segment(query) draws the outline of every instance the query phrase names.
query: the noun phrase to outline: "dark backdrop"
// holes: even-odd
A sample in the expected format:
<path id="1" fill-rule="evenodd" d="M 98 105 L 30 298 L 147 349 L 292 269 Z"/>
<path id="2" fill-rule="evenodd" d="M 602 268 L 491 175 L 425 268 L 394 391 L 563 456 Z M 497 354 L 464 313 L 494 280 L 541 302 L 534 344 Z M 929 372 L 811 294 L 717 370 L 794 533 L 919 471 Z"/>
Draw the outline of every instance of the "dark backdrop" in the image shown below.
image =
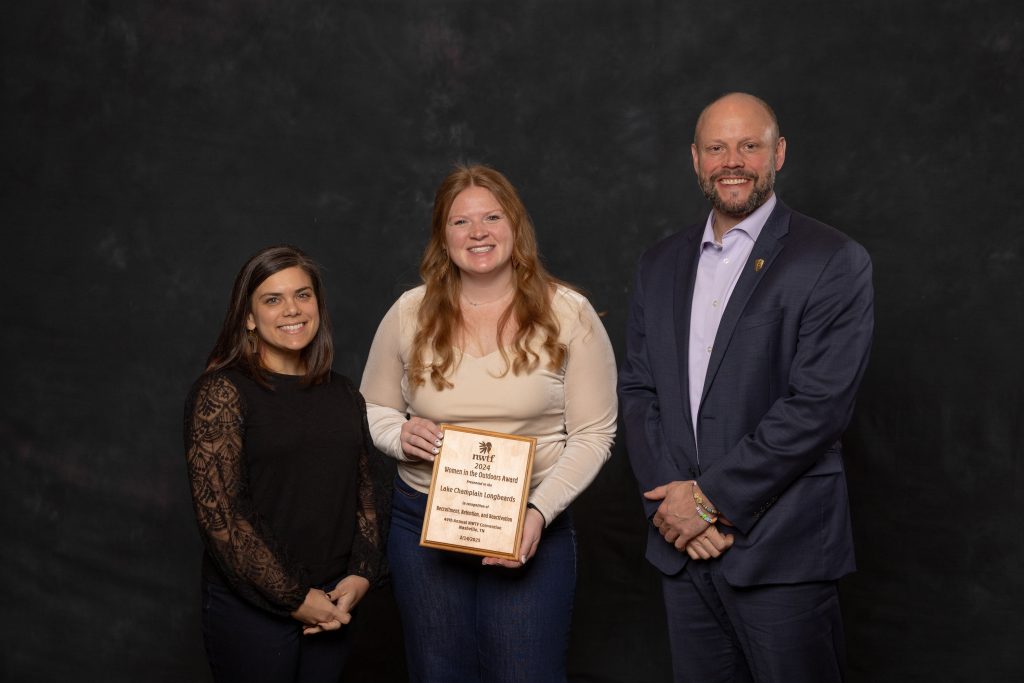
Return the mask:
<path id="1" fill-rule="evenodd" d="M 860 570 L 841 583 L 852 681 L 1008 680 L 1023 673 L 1024 546 L 1022 490 L 1021 229 L 1022 13 L 1011 0 L 734 3 L 658 2 L 325 2 L 320 0 L 36 1 L 3 9 L 2 207 L 3 401 L 0 429 L 1 677 L 6 680 L 208 680 L 198 623 L 199 540 L 191 512 L 180 437 L 182 400 L 214 340 L 236 269 L 256 248 L 284 241 L 299 244 L 324 263 L 339 352 L 335 368 L 358 379 L 376 324 L 397 293 L 414 283 L 434 188 L 455 160 L 485 161 L 504 171 L 522 189 L 551 271 L 587 289 L 620 352 L 633 264 L 646 245 L 707 214 L 693 178 L 687 145 L 698 109 L 724 90 L 747 89 L 775 104 L 790 149 L 777 189 L 788 205 L 846 230 L 872 252 L 876 270 L 878 336 L 846 449 Z M 670 661 L 657 579 L 641 557 L 644 520 L 625 454 L 620 448 L 576 506 L 582 560 L 569 666 L 574 681 L 667 681 Z M 385 590 L 365 602 L 354 679 L 390 681 L 404 677 L 400 631 L 390 594 Z"/>

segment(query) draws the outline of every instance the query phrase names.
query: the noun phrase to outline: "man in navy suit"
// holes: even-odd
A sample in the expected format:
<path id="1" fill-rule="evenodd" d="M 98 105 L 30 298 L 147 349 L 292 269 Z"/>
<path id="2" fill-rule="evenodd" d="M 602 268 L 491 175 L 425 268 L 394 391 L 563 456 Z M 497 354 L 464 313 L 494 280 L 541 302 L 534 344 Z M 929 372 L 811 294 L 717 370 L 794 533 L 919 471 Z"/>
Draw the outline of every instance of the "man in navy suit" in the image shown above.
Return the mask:
<path id="1" fill-rule="evenodd" d="M 655 244 L 640 259 L 629 319 L 626 357 L 619 374 L 619 392 L 628 451 L 650 521 L 646 558 L 662 572 L 675 681 L 804 681 L 817 683 L 843 680 L 845 649 L 836 581 L 855 568 L 840 437 L 849 422 L 871 344 L 874 311 L 870 260 L 865 250 L 841 232 L 789 209 L 774 194 L 774 178 L 785 161 L 786 145 L 771 107 L 752 95 L 732 92 L 708 105 L 698 118 L 691 153 L 699 184 L 713 206 L 707 220 Z"/>

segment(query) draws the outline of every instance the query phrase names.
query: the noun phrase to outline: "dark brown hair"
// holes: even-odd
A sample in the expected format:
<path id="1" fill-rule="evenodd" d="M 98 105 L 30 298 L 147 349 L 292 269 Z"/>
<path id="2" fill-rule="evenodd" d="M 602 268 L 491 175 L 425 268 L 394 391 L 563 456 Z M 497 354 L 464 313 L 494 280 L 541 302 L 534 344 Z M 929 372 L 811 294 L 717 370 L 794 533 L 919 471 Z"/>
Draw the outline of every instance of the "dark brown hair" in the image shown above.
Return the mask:
<path id="1" fill-rule="evenodd" d="M 300 352 L 305 371 L 303 384 L 316 384 L 328 378 L 333 362 L 333 338 L 323 290 L 321 273 L 317 264 L 296 247 L 288 245 L 278 245 L 262 249 L 250 258 L 241 269 L 235 280 L 226 314 L 217 340 L 207 360 L 207 373 L 235 366 L 266 387 L 266 369 L 261 366 L 258 348 L 254 349 L 249 339 L 246 327 L 247 316 L 252 312 L 252 297 L 257 288 L 269 277 L 287 268 L 299 267 L 309 275 L 317 302 L 319 326 L 314 339 Z"/>
<path id="2" fill-rule="evenodd" d="M 452 387 L 447 378 L 455 363 L 454 340 L 462 321 L 460 304 L 461 274 L 446 251 L 446 228 L 449 212 L 457 195 L 469 187 L 480 187 L 489 190 L 501 206 L 512 227 L 512 261 L 515 292 L 512 302 L 498 320 L 499 349 L 508 369 L 515 374 L 532 371 L 540 361 L 539 355 L 528 346 L 535 335 L 542 339 L 542 345 L 549 357 L 551 370 L 559 368 L 564 360 L 566 348 L 558 343 L 559 327 L 551 306 L 552 289 L 562 283 L 547 272 L 540 261 L 534 227 L 514 186 L 498 170 L 482 165 L 457 165 L 436 190 L 431 223 L 431 234 L 420 263 L 420 274 L 427 290 L 418 312 L 418 328 L 413 340 L 409 376 L 412 387 L 424 385 L 424 374 L 428 374 L 437 391 Z M 518 327 L 513 337 L 511 358 L 501 342 L 504 330 L 513 316 Z M 427 366 L 422 358 L 428 344 L 434 353 L 432 363 Z"/>

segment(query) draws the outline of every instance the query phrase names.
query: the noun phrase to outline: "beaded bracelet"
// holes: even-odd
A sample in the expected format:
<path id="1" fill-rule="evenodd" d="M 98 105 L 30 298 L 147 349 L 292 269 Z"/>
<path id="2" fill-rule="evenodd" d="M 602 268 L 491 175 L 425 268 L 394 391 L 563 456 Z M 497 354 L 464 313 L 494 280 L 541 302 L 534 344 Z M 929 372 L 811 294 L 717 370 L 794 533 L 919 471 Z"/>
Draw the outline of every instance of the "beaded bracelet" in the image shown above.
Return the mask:
<path id="1" fill-rule="evenodd" d="M 717 516 L 709 515 L 705 513 L 703 508 L 699 504 L 696 508 L 697 513 L 701 519 L 710 525 L 716 524 L 717 520 Z"/>
<path id="2" fill-rule="evenodd" d="M 699 493 L 697 493 L 695 483 L 691 483 L 692 495 L 697 505 L 705 508 L 709 515 L 715 516 L 719 514 L 719 511 L 705 501 Z"/>
<path id="3" fill-rule="evenodd" d="M 714 520 L 717 521 L 719 517 L 719 513 L 710 511 L 705 505 L 698 504 L 697 507 L 698 510 Z M 702 515 L 701 515 L 702 519 L 707 519 Z"/>

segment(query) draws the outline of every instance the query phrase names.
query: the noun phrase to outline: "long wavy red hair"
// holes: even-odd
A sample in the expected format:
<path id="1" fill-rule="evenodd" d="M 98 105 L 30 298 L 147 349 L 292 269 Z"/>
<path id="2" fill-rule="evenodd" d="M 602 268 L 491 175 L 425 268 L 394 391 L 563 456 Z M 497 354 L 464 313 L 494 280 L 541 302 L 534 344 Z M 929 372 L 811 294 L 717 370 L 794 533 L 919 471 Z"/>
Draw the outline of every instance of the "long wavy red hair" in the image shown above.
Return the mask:
<path id="1" fill-rule="evenodd" d="M 497 332 L 500 352 L 506 364 L 505 373 L 510 370 L 516 375 L 533 371 L 540 362 L 540 355 L 529 345 L 537 337 L 549 358 L 549 368 L 556 371 L 564 362 L 566 347 L 558 342 L 559 326 L 551 306 L 551 296 L 555 286 L 563 283 L 549 274 L 540 262 L 535 231 L 525 207 L 513 185 L 498 170 L 482 165 L 458 165 L 441 183 L 435 195 L 431 224 L 431 235 L 421 260 L 420 273 L 427 290 L 418 312 L 418 328 L 413 340 L 409 376 L 411 387 L 422 386 L 428 374 L 432 384 L 439 391 L 453 386 L 448 378 L 456 363 L 455 341 L 462 323 L 460 304 L 461 272 L 450 259 L 446 249 L 446 227 L 451 206 L 459 193 L 470 187 L 481 187 L 490 191 L 498 201 L 511 225 L 513 238 L 512 261 L 515 292 L 512 301 L 499 318 Z M 517 326 L 508 349 L 503 342 L 505 330 L 513 319 Z M 432 350 L 432 359 L 429 364 L 423 359 L 426 347 Z"/>

